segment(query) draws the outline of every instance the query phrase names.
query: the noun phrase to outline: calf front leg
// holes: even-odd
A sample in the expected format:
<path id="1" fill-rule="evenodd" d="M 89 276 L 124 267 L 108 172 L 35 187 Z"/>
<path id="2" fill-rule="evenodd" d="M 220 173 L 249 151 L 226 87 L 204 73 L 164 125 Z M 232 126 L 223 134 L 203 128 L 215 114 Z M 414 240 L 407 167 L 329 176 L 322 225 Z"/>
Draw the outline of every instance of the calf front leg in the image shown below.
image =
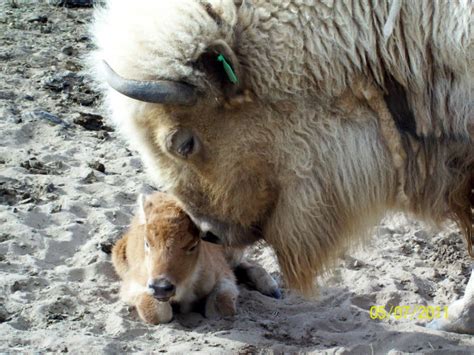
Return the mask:
<path id="1" fill-rule="evenodd" d="M 173 317 L 172 308 L 169 302 L 161 302 L 157 300 L 152 296 L 146 293 L 139 296 L 136 306 L 139 315 L 141 319 L 147 323 L 154 324 L 158 324 L 167 323 L 171 321 Z"/>
<path id="2" fill-rule="evenodd" d="M 205 316 L 208 318 L 215 319 L 221 317 L 232 316 L 236 314 L 236 303 L 239 292 L 237 287 L 234 281 L 226 278 L 224 278 L 218 282 L 213 290 L 206 300 L 205 311 Z"/>
<path id="3" fill-rule="evenodd" d="M 464 297 L 454 302 L 449 306 L 447 319 L 440 318 L 442 319 L 435 320 L 428 324 L 429 328 L 459 333 L 474 334 L 474 268 L 473 268 L 465 293 Z"/>

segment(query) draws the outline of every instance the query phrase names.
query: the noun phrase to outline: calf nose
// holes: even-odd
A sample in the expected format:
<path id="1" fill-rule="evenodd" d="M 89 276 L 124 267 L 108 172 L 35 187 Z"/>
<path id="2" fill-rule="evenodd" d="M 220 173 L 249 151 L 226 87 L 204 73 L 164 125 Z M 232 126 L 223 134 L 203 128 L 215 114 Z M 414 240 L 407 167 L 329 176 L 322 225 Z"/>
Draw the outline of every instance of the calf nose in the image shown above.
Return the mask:
<path id="1" fill-rule="evenodd" d="M 159 300 L 166 301 L 171 297 L 174 295 L 176 287 L 168 280 L 164 278 L 160 279 L 150 280 L 148 283 L 148 288 L 152 290 L 153 294 L 153 296 Z"/>

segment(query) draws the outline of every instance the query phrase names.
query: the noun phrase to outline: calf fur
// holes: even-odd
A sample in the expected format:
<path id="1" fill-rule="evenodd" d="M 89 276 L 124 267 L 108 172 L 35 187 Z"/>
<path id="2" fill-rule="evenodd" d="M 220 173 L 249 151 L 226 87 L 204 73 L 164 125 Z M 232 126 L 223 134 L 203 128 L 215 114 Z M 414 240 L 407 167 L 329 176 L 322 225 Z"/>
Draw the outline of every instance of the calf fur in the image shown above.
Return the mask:
<path id="1" fill-rule="evenodd" d="M 173 316 L 171 304 L 178 304 L 182 313 L 189 312 L 196 301 L 205 299 L 205 317 L 233 316 L 236 312 L 236 301 L 238 294 L 235 277 L 226 260 L 222 247 L 201 240 L 199 231 L 187 215 L 173 198 L 166 194 L 158 192 L 146 197 L 139 196 L 139 210 L 128 231 L 115 245 L 112 252 L 112 260 L 116 271 L 122 280 L 121 297 L 125 302 L 136 306 L 139 316 L 147 323 L 155 324 L 171 322 Z"/>

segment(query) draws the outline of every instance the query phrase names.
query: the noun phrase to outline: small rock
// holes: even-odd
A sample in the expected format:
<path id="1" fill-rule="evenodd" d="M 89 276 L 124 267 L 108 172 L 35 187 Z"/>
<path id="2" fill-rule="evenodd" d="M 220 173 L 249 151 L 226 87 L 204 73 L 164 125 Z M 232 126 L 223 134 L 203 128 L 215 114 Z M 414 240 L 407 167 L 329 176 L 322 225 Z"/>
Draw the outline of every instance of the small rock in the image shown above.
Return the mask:
<path id="1" fill-rule="evenodd" d="M 11 189 L 7 187 L 0 187 L 0 203 L 3 204 L 10 205 L 10 206 L 15 204 L 18 202 L 19 198 L 17 195 L 17 191 L 15 189 Z"/>
<path id="2" fill-rule="evenodd" d="M 107 242 L 103 242 L 99 244 L 99 246 L 100 250 L 106 254 L 111 254 L 113 246 L 113 243 L 108 241 Z"/>
<path id="3" fill-rule="evenodd" d="M 348 255 L 346 255 L 344 259 L 345 259 L 345 267 L 351 270 L 358 270 L 361 268 L 366 266 L 366 264 L 360 260 L 359 260 Z"/>
<path id="4" fill-rule="evenodd" d="M 13 293 L 19 291 L 20 291 L 26 287 L 25 282 L 23 281 L 15 281 L 11 287 L 11 292 Z"/>
<path id="5" fill-rule="evenodd" d="M 72 89 L 81 85 L 84 79 L 83 76 L 77 74 L 73 72 L 60 72 L 62 73 L 57 73 L 51 76 L 44 78 L 43 83 L 44 87 L 55 92 L 70 92 Z"/>
<path id="6" fill-rule="evenodd" d="M 75 54 L 76 52 L 73 46 L 69 45 L 68 45 L 61 48 L 61 52 L 69 56 L 71 56 Z"/>
<path id="7" fill-rule="evenodd" d="M 93 6 L 94 0 L 52 0 L 49 2 L 53 5 L 58 6 L 63 6 L 72 8 L 83 7 L 91 7 Z"/>
<path id="8" fill-rule="evenodd" d="M 0 234 L 0 243 L 5 242 L 3 241 L 7 241 L 14 238 L 13 237 L 13 236 L 9 234 L 5 233 L 1 233 L 3 234 Z"/>
<path id="9" fill-rule="evenodd" d="M 18 124 L 23 122 L 21 118 L 19 117 L 12 116 L 8 116 L 6 120 L 7 120 L 7 122 L 11 123 Z"/>
<path id="10" fill-rule="evenodd" d="M 42 33 L 48 34 L 52 32 L 52 26 L 49 24 L 44 26 L 40 29 L 41 34 Z"/>
<path id="11" fill-rule="evenodd" d="M 97 199 L 92 199 L 90 203 L 90 206 L 93 207 L 100 207 L 101 205 L 100 201 Z"/>
<path id="12" fill-rule="evenodd" d="M 32 158 L 28 160 L 21 163 L 20 162 L 20 166 L 28 170 L 29 173 L 34 174 L 47 175 L 51 173 L 50 169 L 44 166 L 44 164 L 39 161 L 35 158 Z"/>
<path id="13" fill-rule="evenodd" d="M 44 15 L 36 15 L 27 20 L 27 21 L 31 23 L 35 22 L 42 23 L 47 23 L 48 21 L 48 17 Z"/>
<path id="14" fill-rule="evenodd" d="M 0 323 L 7 322 L 10 316 L 10 315 L 3 305 L 0 305 Z"/>
<path id="15" fill-rule="evenodd" d="M 86 130 L 95 131 L 103 130 L 108 131 L 112 131 L 112 129 L 104 124 L 102 116 L 96 114 L 84 113 L 81 112 L 79 117 L 75 118 L 73 121 L 74 123 L 79 125 L 85 128 Z"/>
<path id="16" fill-rule="evenodd" d="M 95 162 L 89 164 L 89 167 L 102 173 L 105 173 L 105 168 L 104 164 L 100 163 L 99 161 L 95 161 Z"/>
<path id="17" fill-rule="evenodd" d="M 104 131 L 100 131 L 96 133 L 98 134 L 97 135 L 96 137 L 101 140 L 104 141 L 110 138 L 110 134 L 108 132 Z"/>
<path id="18" fill-rule="evenodd" d="M 424 230 L 419 230 L 414 233 L 415 237 L 423 239 L 428 239 L 429 237 L 429 233 Z"/>
<path id="19" fill-rule="evenodd" d="M 70 125 L 58 117 L 57 116 L 45 111 L 41 110 L 35 110 L 30 113 L 30 116 L 37 119 L 45 120 L 49 122 L 57 125 L 61 125 L 65 127 L 69 126 Z"/>
<path id="20" fill-rule="evenodd" d="M 81 70 L 82 68 L 82 66 L 78 63 L 77 63 L 72 60 L 68 60 L 67 62 L 66 60 L 65 67 L 66 69 L 73 72 L 77 72 Z"/>
<path id="21" fill-rule="evenodd" d="M 44 189 L 47 193 L 51 193 L 52 192 L 56 189 L 53 183 L 50 183 L 44 187 Z"/>
<path id="22" fill-rule="evenodd" d="M 61 211 L 62 209 L 62 205 L 60 204 L 56 204 L 52 206 L 49 210 L 50 213 L 56 213 Z"/>
<path id="23" fill-rule="evenodd" d="M 96 176 L 95 175 L 93 171 L 91 171 L 82 179 L 82 183 L 83 182 L 87 184 L 90 184 L 98 181 Z"/>
<path id="24" fill-rule="evenodd" d="M 16 98 L 16 94 L 12 91 L 0 91 L 0 100 L 12 100 Z"/>

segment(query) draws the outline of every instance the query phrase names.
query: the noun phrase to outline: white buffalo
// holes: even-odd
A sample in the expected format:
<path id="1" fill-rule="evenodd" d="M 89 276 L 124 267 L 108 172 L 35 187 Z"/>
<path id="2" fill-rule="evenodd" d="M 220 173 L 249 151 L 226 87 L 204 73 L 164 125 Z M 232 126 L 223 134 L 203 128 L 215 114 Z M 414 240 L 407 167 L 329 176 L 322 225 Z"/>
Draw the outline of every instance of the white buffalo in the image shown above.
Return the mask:
<path id="1" fill-rule="evenodd" d="M 98 11 L 93 31 L 97 48 L 92 57 L 98 80 L 102 82 L 112 119 L 141 155 L 154 182 L 181 201 L 187 212 L 209 239 L 217 239 L 229 246 L 244 246 L 263 238 L 274 248 L 287 285 L 306 293 L 312 290 L 315 276 L 324 270 L 350 245 L 383 217 L 387 210 L 402 210 L 439 226 L 448 219 L 457 222 L 466 239 L 468 251 L 472 253 L 474 165 L 473 58 L 473 2 L 468 0 L 450 1 L 289 0 L 285 1 L 246 0 L 110 1 Z M 451 318 L 438 326 L 444 329 L 474 333 L 474 280 L 470 280 L 464 299 L 458 302 L 450 313 Z"/>

